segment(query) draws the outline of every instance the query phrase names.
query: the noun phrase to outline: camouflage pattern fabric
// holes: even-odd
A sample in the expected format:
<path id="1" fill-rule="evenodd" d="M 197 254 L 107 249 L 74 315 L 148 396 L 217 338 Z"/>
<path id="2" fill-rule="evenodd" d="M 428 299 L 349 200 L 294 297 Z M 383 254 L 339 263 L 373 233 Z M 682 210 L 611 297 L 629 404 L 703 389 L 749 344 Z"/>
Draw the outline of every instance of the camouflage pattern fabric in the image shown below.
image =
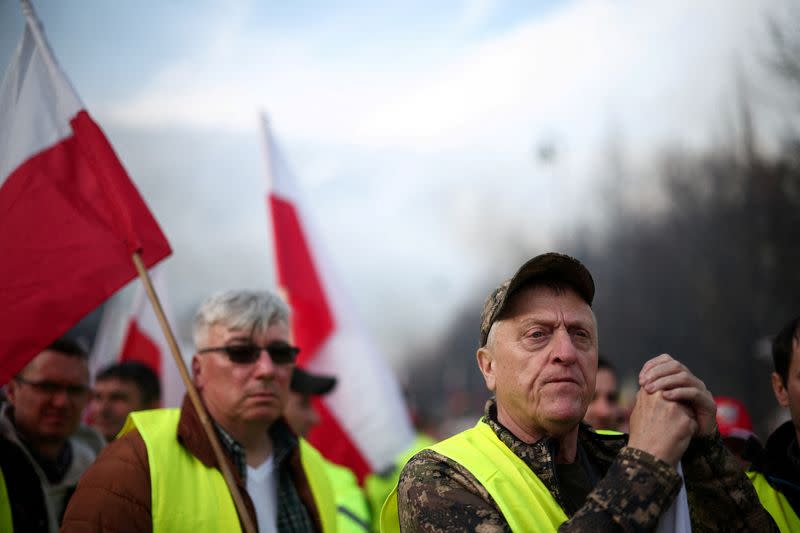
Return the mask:
<path id="1" fill-rule="evenodd" d="M 579 432 L 579 445 L 601 478 L 581 505 L 572 504 L 560 488 L 555 469 L 557 442 L 549 437 L 529 445 L 519 440 L 497 421 L 494 399 L 487 402 L 484 420 L 502 441 L 535 472 L 570 518 L 558 531 L 654 531 L 661 513 L 666 510 L 680 489 L 681 480 L 674 468 L 643 451 L 626 447 L 627 436 L 598 435 L 582 423 Z M 402 471 L 398 488 L 399 520 L 403 532 L 473 531 L 483 533 L 511 531 L 489 492 L 461 465 L 431 450 L 424 450 L 413 457 Z M 687 484 L 693 531 L 777 531 L 775 524 L 759 503 L 755 492 L 733 456 L 724 447 L 717 433 L 711 437 L 693 440 L 682 461 Z"/>

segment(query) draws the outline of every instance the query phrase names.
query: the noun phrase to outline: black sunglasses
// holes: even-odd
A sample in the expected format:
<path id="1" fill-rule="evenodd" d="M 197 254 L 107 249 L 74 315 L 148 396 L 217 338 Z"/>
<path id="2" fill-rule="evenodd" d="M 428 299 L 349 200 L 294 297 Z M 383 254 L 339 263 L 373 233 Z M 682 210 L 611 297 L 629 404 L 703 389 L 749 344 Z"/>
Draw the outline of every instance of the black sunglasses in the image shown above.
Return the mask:
<path id="1" fill-rule="evenodd" d="M 215 347 L 198 350 L 199 354 L 211 352 L 224 352 L 233 363 L 242 364 L 251 364 L 257 361 L 262 350 L 266 350 L 270 356 L 271 361 L 275 364 L 281 365 L 293 363 L 300 349 L 283 342 L 276 342 L 264 347 L 253 345 L 232 345 L 220 347 Z"/>

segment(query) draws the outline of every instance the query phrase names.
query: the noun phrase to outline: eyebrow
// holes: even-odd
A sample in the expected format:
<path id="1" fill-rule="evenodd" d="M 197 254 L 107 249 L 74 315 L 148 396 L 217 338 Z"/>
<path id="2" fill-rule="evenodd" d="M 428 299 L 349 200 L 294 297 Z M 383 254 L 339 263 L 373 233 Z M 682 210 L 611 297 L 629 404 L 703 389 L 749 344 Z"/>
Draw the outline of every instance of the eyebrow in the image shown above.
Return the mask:
<path id="1" fill-rule="evenodd" d="M 548 316 L 541 314 L 536 314 L 538 315 L 529 316 L 518 322 L 517 323 L 521 328 L 526 329 L 532 326 L 540 324 L 551 326 L 559 321 L 559 320 L 552 315 Z M 596 322 L 590 317 L 584 318 L 577 318 L 566 323 L 567 330 L 578 328 L 589 330 L 596 333 L 597 329 Z"/>

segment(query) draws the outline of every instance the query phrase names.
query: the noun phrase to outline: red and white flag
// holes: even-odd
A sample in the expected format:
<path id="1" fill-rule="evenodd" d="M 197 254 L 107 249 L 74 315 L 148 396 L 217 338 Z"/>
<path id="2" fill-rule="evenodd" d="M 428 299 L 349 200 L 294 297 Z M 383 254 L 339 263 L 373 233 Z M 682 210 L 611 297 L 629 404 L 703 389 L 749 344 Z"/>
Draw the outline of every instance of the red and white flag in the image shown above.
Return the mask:
<path id="1" fill-rule="evenodd" d="M 24 34 L 0 86 L 0 325 L 0 385 L 15 375 L 36 354 L 137 275 L 131 256 L 138 251 L 148 268 L 171 253 L 168 242 L 99 127 L 92 120 L 54 58 L 30 3 L 22 2 L 26 18 Z"/>
<path id="2" fill-rule="evenodd" d="M 161 406 L 166 407 L 180 407 L 185 390 L 177 365 L 173 364 L 168 343 L 141 281 L 136 279 L 133 298 L 125 314 L 121 316 L 117 309 L 110 307 L 105 310 L 94 342 L 90 359 L 90 368 L 93 376 L 106 367 L 115 363 L 131 360 L 138 361 L 147 365 L 158 375 L 161 386 Z M 162 263 L 149 271 L 154 289 L 159 296 L 160 302 L 169 323 L 173 324 L 167 284 L 166 265 Z M 120 322 L 125 326 L 119 331 Z"/>
<path id="3" fill-rule="evenodd" d="M 301 350 L 298 365 L 310 371 L 337 376 L 338 382 L 332 393 L 317 399 L 315 405 L 321 414 L 321 423 L 312 430 L 309 439 L 327 458 L 354 471 L 360 480 L 369 472 L 382 470 L 392 464 L 397 456 L 411 445 L 414 435 L 409 415 L 397 380 L 387 362 L 370 340 L 347 297 L 317 236 L 292 176 L 271 134 L 266 117 L 262 117 L 267 159 L 267 173 L 270 186 L 267 202 L 272 224 L 276 267 L 279 285 L 285 290 L 292 310 L 292 329 L 294 341 Z"/>

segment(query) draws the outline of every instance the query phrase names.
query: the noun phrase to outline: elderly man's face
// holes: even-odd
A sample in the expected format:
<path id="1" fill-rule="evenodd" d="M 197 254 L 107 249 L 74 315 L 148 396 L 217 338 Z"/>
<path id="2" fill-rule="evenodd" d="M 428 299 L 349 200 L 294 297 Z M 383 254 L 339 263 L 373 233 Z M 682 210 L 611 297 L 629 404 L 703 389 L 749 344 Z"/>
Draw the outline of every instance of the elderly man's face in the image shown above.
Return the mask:
<path id="1" fill-rule="evenodd" d="M 40 444 L 58 444 L 65 441 L 78 427 L 83 410 L 89 398 L 89 373 L 87 360 L 52 350 L 44 350 L 18 376 L 8 384 L 8 394 L 10 402 L 14 407 L 14 419 L 17 429 L 36 447 Z"/>
<path id="2" fill-rule="evenodd" d="M 212 417 L 229 431 L 254 423 L 263 423 L 266 428 L 283 413 L 288 393 L 293 364 L 274 364 L 266 351 L 262 350 L 257 361 L 247 364 L 233 363 L 223 351 L 195 355 L 193 361 L 194 381 Z M 289 342 L 289 327 L 284 321 L 268 327 L 262 334 L 251 335 L 250 331 L 234 330 L 218 323 L 209 327 L 205 345 L 196 348 L 220 347 L 239 344 L 267 346 L 275 342 Z"/>
<path id="3" fill-rule="evenodd" d="M 496 322 L 492 327 L 486 347 L 478 351 L 478 361 L 489 389 L 496 392 L 499 420 L 519 437 L 532 442 L 544 435 L 561 435 L 573 429 L 583 417 L 594 390 L 597 365 L 597 330 L 595 318 L 588 304 L 570 288 L 561 294 L 548 287 L 537 287 L 522 290 L 514 296 L 505 319 Z"/>

